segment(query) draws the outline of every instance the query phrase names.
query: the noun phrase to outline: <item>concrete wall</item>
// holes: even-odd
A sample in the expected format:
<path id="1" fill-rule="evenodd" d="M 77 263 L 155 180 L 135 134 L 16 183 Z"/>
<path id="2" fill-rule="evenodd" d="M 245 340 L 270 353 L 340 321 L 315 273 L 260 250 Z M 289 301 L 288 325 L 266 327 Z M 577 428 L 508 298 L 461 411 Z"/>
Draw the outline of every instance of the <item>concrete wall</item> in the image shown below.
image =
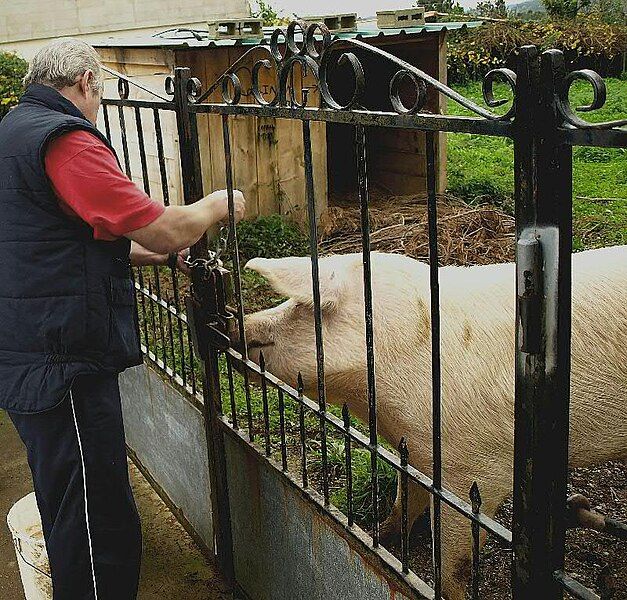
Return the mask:
<path id="1" fill-rule="evenodd" d="M 247 0 L 16 0 L 0 2 L 0 47 L 16 51 L 28 58 L 33 55 L 37 48 L 50 39 L 63 36 L 85 36 L 89 41 L 113 35 L 117 37 L 143 33 L 151 33 L 175 26 L 201 26 L 205 28 L 207 20 L 242 14 L 250 14 Z"/>
<path id="2" fill-rule="evenodd" d="M 411 582 L 420 589 L 420 583 L 411 574 L 405 578 L 397 576 L 386 561 L 394 560 L 385 550 L 371 551 L 369 538 L 355 527 L 353 535 L 345 532 L 345 518 L 337 510 L 331 516 L 322 511 L 320 500 L 304 491 L 225 424 L 224 430 L 236 576 L 238 585 L 247 597 L 253 600 L 406 600 L 420 596 L 410 591 L 407 583 Z M 205 434 L 201 412 L 176 388 L 162 379 L 152 368 L 142 366 L 128 371 L 120 377 L 127 442 L 135 458 L 176 508 L 175 513 L 184 517 L 208 547 L 213 545 Z"/>
<path id="3" fill-rule="evenodd" d="M 174 513 L 185 521 L 184 525 L 189 526 L 208 548 L 213 549 L 213 529 L 211 516 L 210 489 L 206 440 L 202 413 L 174 387 L 163 380 L 155 370 L 143 365 L 126 371 L 120 376 L 120 384 L 127 443 L 133 457 L 139 460 L 140 468 L 148 471 L 150 477 L 167 495 L 175 509 Z"/>
<path id="4" fill-rule="evenodd" d="M 226 439 L 227 464 L 235 561 L 235 570 L 237 582 L 251 599 L 262 600 L 407 600 L 408 596 L 404 595 L 402 583 L 393 576 L 376 554 L 366 547 L 368 539 L 361 541 L 339 535 L 343 525 L 338 512 L 338 523 L 327 516 L 277 469 L 273 467 L 237 437 L 228 435 Z"/>

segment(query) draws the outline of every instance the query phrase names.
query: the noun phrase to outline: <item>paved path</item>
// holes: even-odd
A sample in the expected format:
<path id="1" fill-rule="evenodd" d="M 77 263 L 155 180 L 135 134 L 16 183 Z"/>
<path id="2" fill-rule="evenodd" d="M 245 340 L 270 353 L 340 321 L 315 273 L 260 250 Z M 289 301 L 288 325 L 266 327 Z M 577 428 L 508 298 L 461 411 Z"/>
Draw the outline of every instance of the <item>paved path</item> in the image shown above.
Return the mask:
<path id="1" fill-rule="evenodd" d="M 232 596 L 226 584 L 212 563 L 205 558 L 168 509 L 137 470 L 131 466 L 131 478 L 143 525 L 144 537 L 144 550 L 139 600 L 231 600 Z M 15 501 L 32 491 L 32 483 L 23 447 L 10 421 L 4 412 L 0 411 L 0 447 L 2 451 L 0 462 L 0 595 L 3 600 L 24 600 L 23 593 L 13 547 L 6 525 L 6 514 Z"/>

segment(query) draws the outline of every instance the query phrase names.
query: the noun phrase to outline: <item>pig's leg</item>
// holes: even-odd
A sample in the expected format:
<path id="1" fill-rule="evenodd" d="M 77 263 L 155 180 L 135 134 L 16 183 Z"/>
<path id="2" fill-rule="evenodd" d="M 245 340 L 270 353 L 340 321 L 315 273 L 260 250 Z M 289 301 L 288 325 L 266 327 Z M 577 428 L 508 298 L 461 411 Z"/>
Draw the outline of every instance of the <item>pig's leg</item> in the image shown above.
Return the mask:
<path id="1" fill-rule="evenodd" d="M 466 590 L 470 576 L 471 552 L 471 543 L 470 522 L 456 511 L 442 502 L 441 539 L 442 573 L 442 585 L 443 597 L 447 600 L 464 600 Z M 481 535 L 481 544 L 485 536 Z"/>
<path id="2" fill-rule="evenodd" d="M 398 482 L 396 499 L 391 512 L 387 519 L 383 522 L 380 528 L 380 541 L 384 546 L 397 545 L 400 543 L 401 531 L 402 509 L 400 477 L 398 477 Z M 414 482 L 410 481 L 408 485 L 408 528 L 410 531 L 414 523 L 425 511 L 428 508 L 430 500 L 430 494 L 420 486 Z"/>
<path id="3" fill-rule="evenodd" d="M 442 578 L 443 596 L 448 600 L 464 600 L 466 590 L 470 580 L 471 572 L 472 546 L 471 522 L 452 508 L 442 502 L 441 536 L 442 540 L 441 550 L 442 556 Z M 498 508 L 507 497 L 511 491 L 499 485 L 498 491 L 493 487 L 484 483 L 482 490 L 483 503 L 480 511 L 487 516 L 493 518 Z M 486 540 L 486 532 L 480 528 L 480 549 Z M 463 490 L 468 482 L 464 481 Z"/>

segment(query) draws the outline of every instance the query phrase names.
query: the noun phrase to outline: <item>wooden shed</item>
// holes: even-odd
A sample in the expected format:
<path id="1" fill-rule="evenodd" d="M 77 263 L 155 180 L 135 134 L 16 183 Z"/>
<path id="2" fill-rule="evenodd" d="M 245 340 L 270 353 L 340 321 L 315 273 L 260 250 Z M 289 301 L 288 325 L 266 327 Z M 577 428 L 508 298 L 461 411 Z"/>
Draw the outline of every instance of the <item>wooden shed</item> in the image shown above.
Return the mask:
<path id="1" fill-rule="evenodd" d="M 298 121 L 240 116 L 231 118 L 231 142 L 235 186 L 244 192 L 248 200 L 248 217 L 278 213 L 302 223 L 306 216 L 302 134 L 302 124 Z M 161 92 L 164 77 L 177 66 L 188 66 L 206 89 L 258 41 L 208 40 L 202 31 L 171 31 L 148 39 L 106 40 L 95 44 L 107 66 L 139 80 L 146 85 Z M 424 133 L 379 128 L 368 131 L 368 170 L 370 183 L 391 195 L 424 193 L 426 187 L 426 162 Z M 354 132 L 350 125 L 312 122 L 312 133 L 315 195 L 319 214 L 335 203 L 356 200 L 357 183 Z M 442 82 L 446 82 L 446 35 L 449 30 L 476 25 L 459 23 L 431 24 L 405 30 L 391 29 L 379 30 L 374 23 L 360 23 L 358 31 L 335 36 L 342 38 L 356 38 L 378 47 L 418 67 Z M 221 116 L 199 115 L 199 132 L 205 190 L 225 187 L 224 151 Z M 398 68 L 380 57 L 358 50 L 366 75 L 365 105 L 371 109 L 390 110 L 389 82 Z M 176 156 L 176 128 L 172 122 L 164 124 L 164 132 L 175 143 L 166 145 L 166 156 L 172 161 L 170 198 L 176 203 L 178 195 Z M 242 104 L 255 102 L 251 92 L 251 69 L 256 60 L 267 57 L 262 50 L 251 53 L 243 69 L 237 71 L 242 83 Z M 308 88 L 308 106 L 316 106 L 320 100 L 316 81 L 311 73 L 304 74 L 297 68 L 294 87 L 299 97 L 303 88 Z M 436 144 L 436 159 L 438 163 L 438 188 L 443 191 L 446 185 L 446 135 L 439 134 Z M 330 87 L 338 98 L 349 93 L 353 84 L 351 72 L 338 70 Z M 435 113 L 445 113 L 446 99 L 429 88 L 428 110 Z M 268 101 L 274 97 L 277 76 L 261 70 L 265 78 L 262 90 Z M 149 159 L 150 179 L 159 182 L 159 172 L 154 153 Z M 212 102 L 222 102 L 219 88 L 208 99 Z M 263 45 L 268 43 L 271 30 L 267 30 Z M 151 154 L 151 146 L 149 141 L 146 150 Z"/>

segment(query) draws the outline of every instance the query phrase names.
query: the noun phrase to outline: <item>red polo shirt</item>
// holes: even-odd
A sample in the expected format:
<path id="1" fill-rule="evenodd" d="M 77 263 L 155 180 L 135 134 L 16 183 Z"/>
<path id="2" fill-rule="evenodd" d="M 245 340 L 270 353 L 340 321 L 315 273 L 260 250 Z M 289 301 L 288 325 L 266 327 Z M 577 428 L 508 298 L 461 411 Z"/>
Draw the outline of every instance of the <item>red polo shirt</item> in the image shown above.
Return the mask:
<path id="1" fill-rule="evenodd" d="M 87 131 L 79 130 L 66 133 L 51 142 L 45 155 L 45 170 L 59 200 L 60 208 L 70 216 L 82 219 L 94 229 L 94 240 L 114 240 L 151 223 L 163 213 L 165 208 L 162 204 L 153 200 L 147 195 L 121 171 L 113 154 L 103 142 Z"/>

